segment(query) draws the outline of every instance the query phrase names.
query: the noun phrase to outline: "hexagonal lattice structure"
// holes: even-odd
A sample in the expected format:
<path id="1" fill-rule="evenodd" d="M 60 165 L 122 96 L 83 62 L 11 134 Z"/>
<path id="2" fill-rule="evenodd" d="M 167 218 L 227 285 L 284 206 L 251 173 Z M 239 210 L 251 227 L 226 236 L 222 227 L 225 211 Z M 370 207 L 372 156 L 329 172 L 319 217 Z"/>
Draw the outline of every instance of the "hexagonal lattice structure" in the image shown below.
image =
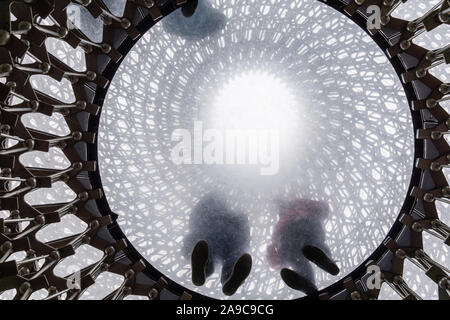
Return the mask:
<path id="1" fill-rule="evenodd" d="M 365 287 L 366 265 L 369 261 L 380 266 L 385 280 L 380 297 L 392 297 L 384 288 L 391 287 L 403 298 L 417 297 L 413 289 L 427 298 L 446 297 L 447 279 L 447 249 L 430 238 L 429 234 L 448 243 L 449 228 L 444 224 L 448 200 L 447 172 L 449 147 L 446 138 L 449 126 L 445 100 L 449 91 L 448 69 L 442 68 L 448 54 L 447 1 L 435 1 L 428 6 L 392 1 L 326 1 L 328 5 L 345 14 L 362 27 L 366 27 L 367 5 L 381 5 L 382 28 L 366 35 L 323 4 L 307 1 L 281 1 L 211 2 L 228 19 L 203 38 L 192 23 L 183 39 L 174 25 L 178 11 L 146 33 L 147 29 L 187 1 L 101 1 L 79 2 L 45 0 L 35 3 L 3 2 L 2 10 L 12 15 L 0 28 L 2 58 L 0 76 L 2 148 L 0 154 L 2 171 L 0 261 L 2 298 L 119 298 L 141 296 L 153 299 L 183 299 L 200 296 L 175 282 L 188 286 L 188 266 L 166 239 L 159 246 L 152 237 L 164 236 L 163 209 L 173 207 L 187 212 L 209 184 L 189 185 L 189 178 L 203 181 L 212 173 L 190 169 L 165 170 L 166 166 L 149 160 L 138 165 L 116 162 L 124 153 L 111 153 L 119 135 L 142 152 L 159 151 L 164 155 L 168 132 L 184 121 L 190 123 L 202 106 L 222 86 L 213 71 L 228 79 L 236 78 L 236 71 L 224 64 L 214 65 L 216 61 L 233 62 L 250 73 L 261 68 L 287 83 L 300 86 L 304 94 L 294 100 L 313 102 L 327 109 L 307 111 L 308 123 L 314 124 L 309 132 L 320 137 L 321 145 L 306 146 L 305 166 L 290 166 L 294 173 L 308 181 L 306 166 L 316 175 L 320 174 L 322 183 L 302 184 L 293 178 L 294 190 L 302 189 L 300 196 L 329 198 L 333 213 L 326 226 L 330 232 L 328 240 L 336 255 L 347 256 L 340 262 L 344 278 L 319 292 L 321 298 L 376 298 L 380 292 Z M 126 197 L 145 185 L 148 175 L 133 176 L 138 168 L 153 168 L 166 173 L 168 184 L 188 180 L 186 197 L 179 208 L 176 202 L 160 202 L 164 197 L 177 195 L 161 192 L 156 198 Z M 255 250 L 256 264 L 252 277 L 236 297 L 294 297 L 263 265 Z M 267 202 L 255 203 L 249 200 L 253 191 L 248 190 L 240 197 L 229 200 L 239 207 L 264 210 L 264 222 L 252 228 L 264 238 L 270 232 L 271 218 Z M 161 209 L 152 212 L 152 219 L 158 219 L 147 235 L 125 239 L 123 233 L 143 229 L 134 219 L 141 220 L 150 205 Z M 138 66 L 153 83 L 145 94 L 133 73 Z M 144 108 L 128 103 L 147 97 L 150 105 L 149 123 L 142 125 Z M 344 242 L 352 227 L 373 236 L 357 236 L 365 245 Z M 355 175 L 323 172 L 323 168 L 342 169 L 345 162 L 353 166 Z M 413 149 L 410 136 L 411 122 L 407 117 L 406 99 L 411 107 L 412 123 L 416 132 Z M 131 198 L 142 215 L 131 217 L 126 207 Z M 135 95 L 124 100 L 121 96 L 129 84 L 136 86 Z M 323 287 L 337 280 L 317 273 L 318 282 Z M 198 101 L 181 116 L 176 111 L 180 104 Z M 309 64 L 299 61 L 288 48 L 296 47 Z M 402 80 L 406 98 L 402 94 L 400 85 L 387 59 Z M 319 147 L 326 151 L 324 160 L 316 160 Z M 216 285 L 200 293 L 217 295 Z M 370 41 L 369 36 L 387 53 L 387 58 Z M 70 278 L 80 279 L 79 287 L 70 286 Z M 275 195 L 265 189 L 257 190 L 264 197 Z M 332 154 L 342 148 L 347 151 L 346 157 Z M 341 137 L 359 137 L 346 145 Z M 107 202 L 119 215 L 120 228 Z M 374 166 L 371 171 L 362 169 L 361 162 Z M 163 69 L 166 83 L 157 83 Z M 346 79 L 341 79 L 339 68 L 346 70 Z M 121 192 L 113 188 L 116 183 L 125 186 Z M 352 112 L 344 113 L 337 106 L 351 108 Z M 136 123 L 133 133 L 122 131 Z M 276 181 L 273 186 L 282 187 L 286 180 Z M 138 239 L 153 242 L 142 247 Z M 154 144 L 142 145 L 145 136 Z M 334 121 L 322 118 L 323 114 L 332 115 Z M 334 192 L 340 182 L 342 194 Z M 413 156 L 415 169 L 409 175 Z M 280 65 L 290 72 L 280 73 Z M 102 181 L 99 174 L 98 159 L 101 165 Z M 285 51 L 272 47 L 278 43 Z M 126 125 L 110 127 L 121 121 Z M 376 197 L 375 190 L 386 194 Z M 421 269 L 432 279 L 427 281 Z M 225 193 L 235 188 L 223 187 Z M 354 260 L 348 256 L 358 251 Z M 258 53 L 259 60 L 250 59 Z M 373 122 L 379 117 L 383 124 Z M 116 138 L 108 143 L 107 136 Z"/>

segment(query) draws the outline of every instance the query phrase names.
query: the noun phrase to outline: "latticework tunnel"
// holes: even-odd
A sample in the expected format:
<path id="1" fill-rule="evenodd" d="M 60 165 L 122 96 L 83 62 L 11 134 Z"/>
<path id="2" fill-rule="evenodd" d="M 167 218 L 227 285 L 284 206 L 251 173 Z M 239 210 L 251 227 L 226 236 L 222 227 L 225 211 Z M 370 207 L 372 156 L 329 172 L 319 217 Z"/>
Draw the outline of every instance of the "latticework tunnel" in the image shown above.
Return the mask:
<path id="1" fill-rule="evenodd" d="M 277 223 L 278 203 L 292 199 L 310 199 L 327 203 L 330 213 L 323 220 L 325 243 L 341 272 L 334 276 L 313 265 L 314 281 L 318 291 L 306 297 L 313 299 L 448 299 L 450 290 L 448 246 L 450 190 L 448 184 L 450 161 L 448 99 L 450 92 L 449 1 L 381 0 L 200 0 L 193 16 L 184 17 L 180 8 L 193 2 L 184 0 L 29 0 L 2 2 L 0 34 L 1 161 L 0 222 L 0 299 L 148 299 L 152 300 L 229 299 L 302 299 L 306 295 L 285 285 L 278 271 L 268 265 L 266 251 Z M 201 288 L 192 284 L 190 259 L 183 252 L 183 243 L 190 231 L 190 216 L 197 203 L 210 192 L 220 195 L 231 209 L 245 214 L 249 222 L 249 253 L 253 260 L 251 274 L 231 298 L 222 294 L 219 267 Z M 202 159 L 184 159 L 184 165 L 173 162 L 174 132 L 184 130 L 192 133 L 191 147 L 199 146 L 195 136 L 211 130 L 240 130 L 277 132 L 278 156 L 263 163 L 228 163 L 225 157 L 210 165 Z M 378 269 L 382 287 L 369 287 L 370 266 Z M 374 5 L 380 10 L 380 28 L 370 27 Z"/>

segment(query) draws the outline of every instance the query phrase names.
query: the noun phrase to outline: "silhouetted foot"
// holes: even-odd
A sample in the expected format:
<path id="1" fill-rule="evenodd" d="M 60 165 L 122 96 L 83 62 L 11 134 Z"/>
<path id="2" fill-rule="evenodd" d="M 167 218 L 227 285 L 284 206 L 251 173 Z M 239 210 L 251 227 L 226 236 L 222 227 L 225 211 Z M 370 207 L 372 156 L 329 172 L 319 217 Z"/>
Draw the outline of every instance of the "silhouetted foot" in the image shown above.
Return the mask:
<path id="1" fill-rule="evenodd" d="M 313 283 L 309 280 L 296 272 L 289 269 L 283 268 L 280 273 L 281 277 L 286 284 L 286 285 L 295 290 L 301 291 L 306 294 L 308 295 L 317 292 L 317 289 Z"/>
<path id="2" fill-rule="evenodd" d="M 182 7 L 182 13 L 185 17 L 189 17 L 193 16 L 198 5 L 198 0 L 192 0 L 190 1 Z"/>
<path id="3" fill-rule="evenodd" d="M 223 285 L 223 289 L 222 290 L 225 295 L 230 296 L 234 294 L 246 279 L 250 273 L 252 265 L 252 257 L 248 254 L 243 254 L 235 263 L 233 267 L 232 271 L 229 277 L 225 281 Z"/>
<path id="4" fill-rule="evenodd" d="M 304 246 L 302 251 L 304 255 L 307 259 L 315 264 L 322 269 L 329 273 L 333 275 L 337 275 L 340 271 L 338 267 L 331 258 L 326 255 L 322 250 L 314 246 L 306 245 L 308 246 Z"/>
<path id="5" fill-rule="evenodd" d="M 207 241 L 201 239 L 195 246 L 192 252 L 191 258 L 192 276 L 192 281 L 194 285 L 201 286 L 205 283 L 206 277 L 206 266 L 208 262 L 209 258 L 209 249 Z"/>

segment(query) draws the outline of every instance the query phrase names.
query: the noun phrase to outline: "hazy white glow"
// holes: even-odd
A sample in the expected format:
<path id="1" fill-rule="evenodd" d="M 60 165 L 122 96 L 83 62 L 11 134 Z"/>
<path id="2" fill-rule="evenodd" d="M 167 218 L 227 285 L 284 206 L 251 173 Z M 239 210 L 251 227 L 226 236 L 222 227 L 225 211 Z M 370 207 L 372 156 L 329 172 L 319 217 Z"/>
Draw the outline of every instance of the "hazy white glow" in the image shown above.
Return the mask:
<path id="1" fill-rule="evenodd" d="M 249 72 L 241 74 L 234 78 L 224 85 L 215 97 L 212 110 L 213 110 L 214 124 L 220 128 L 251 129 L 261 129 L 265 130 L 269 129 L 280 130 L 284 128 L 295 126 L 294 117 L 298 104 L 288 85 L 278 78 L 269 74 L 262 72 Z"/>
<path id="2" fill-rule="evenodd" d="M 241 141 L 245 142 L 243 146 L 248 157 L 247 160 L 254 158 L 256 163 L 264 158 L 270 165 L 264 175 L 274 175 L 278 173 L 280 160 L 283 166 L 292 159 L 292 153 L 288 151 L 292 148 L 294 139 L 299 143 L 305 139 L 304 133 L 308 119 L 301 116 L 302 103 L 298 102 L 301 98 L 298 91 L 294 94 L 287 82 L 283 81 L 279 75 L 276 76 L 262 71 L 248 71 L 231 78 L 218 88 L 211 98 L 212 101 L 206 109 L 206 113 L 203 117 L 206 126 L 219 131 L 224 135 L 233 130 L 239 133 Z M 253 188 L 258 187 L 263 187 L 262 183 L 269 184 L 274 182 L 270 179 L 261 179 L 261 170 L 253 170 L 249 167 L 235 166 L 216 167 L 216 174 L 232 177 L 242 185 L 250 184 Z M 250 136 L 258 137 L 253 149 L 249 146 L 254 140 Z M 224 152 L 228 157 L 230 145 L 226 145 Z M 261 157 L 261 152 L 265 154 Z"/>

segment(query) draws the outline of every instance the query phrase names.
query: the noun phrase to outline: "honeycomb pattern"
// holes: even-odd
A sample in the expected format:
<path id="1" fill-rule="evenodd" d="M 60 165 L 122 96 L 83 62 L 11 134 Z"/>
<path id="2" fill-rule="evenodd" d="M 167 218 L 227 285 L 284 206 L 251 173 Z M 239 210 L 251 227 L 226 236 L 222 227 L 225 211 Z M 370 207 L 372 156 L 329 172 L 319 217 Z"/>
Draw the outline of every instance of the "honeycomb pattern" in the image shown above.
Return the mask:
<path id="1" fill-rule="evenodd" d="M 1 10 L 10 14 L 0 27 L 0 66 L 1 136 L 0 165 L 2 169 L 0 200 L 0 298 L 29 299 L 64 299 L 95 298 L 118 299 L 140 297 L 152 299 L 188 299 L 201 296 L 177 284 L 170 272 L 154 266 L 139 255 L 139 247 L 128 241 L 116 221 L 117 215 L 110 210 L 100 179 L 96 148 L 100 115 L 106 93 L 116 69 L 133 45 L 151 26 L 187 2 L 140 0 L 122 2 L 93 0 L 43 1 L 2 1 Z M 402 81 L 410 108 L 415 132 L 414 151 L 414 168 L 406 199 L 390 231 L 383 229 L 380 244 L 365 261 L 354 262 L 358 267 L 330 286 L 321 290 L 318 297 L 322 299 L 362 299 L 377 298 L 381 292 L 377 289 L 368 289 L 364 282 L 367 277 L 364 265 L 375 264 L 381 267 L 383 278 L 381 298 L 392 297 L 393 291 L 402 299 L 417 299 L 419 290 L 423 298 L 448 298 L 448 269 L 441 264 L 448 261 L 446 247 L 442 248 L 442 242 L 449 244 L 448 212 L 449 190 L 447 181 L 450 149 L 448 144 L 449 118 L 446 108 L 449 91 L 448 76 L 448 1 L 432 1 L 416 6 L 414 2 L 370 0 L 332 1 L 324 1 L 364 27 L 367 19 L 366 7 L 375 3 L 381 7 L 382 30 L 371 30 L 370 35 L 387 53 L 388 58 Z M 300 8 L 283 6 L 277 1 L 267 1 L 260 7 L 263 13 L 276 6 L 280 18 Z M 88 31 L 85 26 L 91 25 L 68 19 L 74 13 L 73 6 L 100 26 Z M 369 39 L 362 36 L 359 48 L 355 39 L 346 39 L 353 52 L 362 52 Z M 396 87 L 396 81 L 387 73 L 380 79 L 383 86 Z M 319 6 L 313 6 L 306 16 L 327 12 Z M 372 64 L 384 65 L 382 55 L 374 54 Z M 395 104 L 405 98 L 398 95 L 390 112 L 403 109 Z M 401 145 L 409 137 L 390 137 Z M 229 11 L 238 10 L 239 4 L 231 1 Z M 368 78 L 374 79 L 373 70 L 366 69 Z M 345 55 L 345 42 L 337 44 Z M 74 287 L 70 280 L 76 277 L 80 280 Z M 390 126 L 397 129 L 403 125 L 396 123 Z M 275 23 L 271 29 L 282 28 Z M 389 219 L 396 216 L 394 209 Z"/>

